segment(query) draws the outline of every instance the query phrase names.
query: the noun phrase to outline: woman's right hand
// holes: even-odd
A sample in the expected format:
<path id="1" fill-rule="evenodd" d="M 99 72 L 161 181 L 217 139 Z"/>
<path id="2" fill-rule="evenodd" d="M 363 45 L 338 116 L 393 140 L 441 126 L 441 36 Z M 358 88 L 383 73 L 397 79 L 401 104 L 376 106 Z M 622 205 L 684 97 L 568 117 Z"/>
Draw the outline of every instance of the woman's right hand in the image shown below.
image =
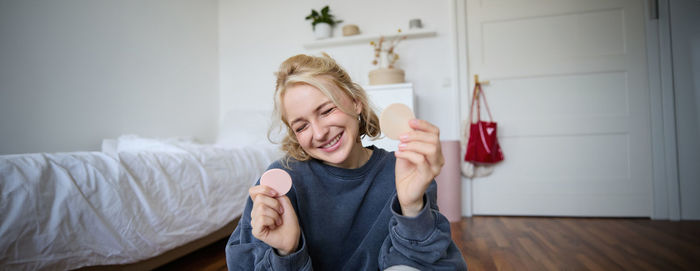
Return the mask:
<path id="1" fill-rule="evenodd" d="M 272 188 L 262 185 L 258 185 L 249 189 L 249 194 L 253 202 L 250 224 L 252 228 L 252 234 L 256 238 L 276 249 L 278 254 L 284 256 L 295 252 L 298 246 L 300 238 L 300 229 L 295 211 L 288 197 L 286 196 L 277 197 L 277 192 Z"/>

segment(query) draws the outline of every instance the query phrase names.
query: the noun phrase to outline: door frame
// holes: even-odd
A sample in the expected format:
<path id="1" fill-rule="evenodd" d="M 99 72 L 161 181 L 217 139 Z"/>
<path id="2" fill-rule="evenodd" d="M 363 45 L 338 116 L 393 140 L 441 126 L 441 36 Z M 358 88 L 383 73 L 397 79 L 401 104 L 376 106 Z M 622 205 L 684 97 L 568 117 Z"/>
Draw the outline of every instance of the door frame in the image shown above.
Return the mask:
<path id="1" fill-rule="evenodd" d="M 671 49 L 669 10 L 669 0 L 638 0 L 643 2 L 646 16 L 645 25 L 649 89 L 652 159 L 652 194 L 651 219 L 659 219 L 680 220 L 680 196 L 677 157 L 676 126 Z M 453 77 L 457 87 L 457 105 L 459 109 L 460 121 L 468 118 L 468 109 L 465 105 L 469 102 L 470 85 L 474 82 L 468 77 L 469 71 L 468 63 L 467 22 L 467 0 L 450 0 L 451 33 L 453 37 L 453 47 L 455 57 Z M 462 176 L 462 205 L 463 215 L 469 217 L 473 215 L 472 192 L 472 179 Z M 460 131 L 464 128 L 460 122 Z"/>
<path id="2" fill-rule="evenodd" d="M 653 199 L 654 205 L 652 219 L 668 219 L 676 221 L 681 219 L 680 200 L 680 183 L 678 169 L 678 160 L 676 134 L 675 97 L 674 92 L 671 44 L 670 5 L 668 0 L 644 0 L 648 18 L 646 22 L 647 34 L 647 49 L 651 107 L 653 160 Z"/>

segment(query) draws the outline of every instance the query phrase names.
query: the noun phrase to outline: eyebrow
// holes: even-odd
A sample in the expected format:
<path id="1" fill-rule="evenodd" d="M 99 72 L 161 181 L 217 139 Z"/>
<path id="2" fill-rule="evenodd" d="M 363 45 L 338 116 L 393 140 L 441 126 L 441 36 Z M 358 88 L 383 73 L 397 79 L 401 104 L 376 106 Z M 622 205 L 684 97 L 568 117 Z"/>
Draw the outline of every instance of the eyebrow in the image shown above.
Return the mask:
<path id="1" fill-rule="evenodd" d="M 314 111 L 314 112 L 318 112 L 322 108 L 328 104 L 333 102 L 331 101 L 327 101 L 327 102 L 320 104 Z M 290 126 L 293 126 L 293 124 L 299 121 L 302 121 L 302 117 L 301 117 L 294 119 L 291 123 L 290 121 Z"/>

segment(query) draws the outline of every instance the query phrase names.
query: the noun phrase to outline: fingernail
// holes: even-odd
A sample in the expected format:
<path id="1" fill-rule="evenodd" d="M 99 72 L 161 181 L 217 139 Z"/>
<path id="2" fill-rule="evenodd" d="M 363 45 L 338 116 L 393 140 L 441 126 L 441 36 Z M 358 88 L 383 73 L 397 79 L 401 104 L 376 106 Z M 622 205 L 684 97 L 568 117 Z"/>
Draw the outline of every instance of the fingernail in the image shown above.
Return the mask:
<path id="1" fill-rule="evenodd" d="M 269 190 L 268 192 L 267 190 L 267 194 L 271 197 L 275 197 L 277 193 L 275 193 L 277 192 L 273 190 Z"/>
<path id="2" fill-rule="evenodd" d="M 401 150 L 405 149 L 407 145 L 406 143 L 402 143 L 398 145 L 398 148 Z"/>
<path id="3" fill-rule="evenodd" d="M 282 214 L 284 213 L 284 209 L 281 205 L 279 208 L 279 213 Z"/>
<path id="4" fill-rule="evenodd" d="M 412 119 L 411 118 L 410 123 L 416 125 L 414 124 L 418 124 L 418 119 Z"/>
<path id="5" fill-rule="evenodd" d="M 280 220 L 279 217 L 276 221 L 276 225 L 279 226 L 282 224 L 281 218 Z"/>
<path id="6" fill-rule="evenodd" d="M 400 136 L 400 140 L 404 140 L 408 139 L 408 135 L 406 134 L 404 134 Z"/>

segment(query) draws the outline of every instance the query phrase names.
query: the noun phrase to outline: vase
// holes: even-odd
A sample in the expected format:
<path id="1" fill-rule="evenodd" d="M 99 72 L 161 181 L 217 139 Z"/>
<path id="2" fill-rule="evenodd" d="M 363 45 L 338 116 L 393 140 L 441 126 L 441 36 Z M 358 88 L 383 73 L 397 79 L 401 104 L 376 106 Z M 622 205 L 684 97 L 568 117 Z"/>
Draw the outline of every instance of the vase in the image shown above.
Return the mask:
<path id="1" fill-rule="evenodd" d="M 379 68 L 386 69 L 390 68 L 389 67 L 388 51 L 382 50 L 380 51 L 379 62 Z"/>
<path id="2" fill-rule="evenodd" d="M 405 74 L 403 70 L 396 68 L 379 68 L 369 72 L 369 84 L 372 85 L 394 84 L 405 83 Z"/>
<path id="3" fill-rule="evenodd" d="M 316 39 L 323 39 L 330 38 L 332 34 L 332 27 L 327 23 L 319 23 L 315 25 L 314 30 L 314 34 Z"/>

